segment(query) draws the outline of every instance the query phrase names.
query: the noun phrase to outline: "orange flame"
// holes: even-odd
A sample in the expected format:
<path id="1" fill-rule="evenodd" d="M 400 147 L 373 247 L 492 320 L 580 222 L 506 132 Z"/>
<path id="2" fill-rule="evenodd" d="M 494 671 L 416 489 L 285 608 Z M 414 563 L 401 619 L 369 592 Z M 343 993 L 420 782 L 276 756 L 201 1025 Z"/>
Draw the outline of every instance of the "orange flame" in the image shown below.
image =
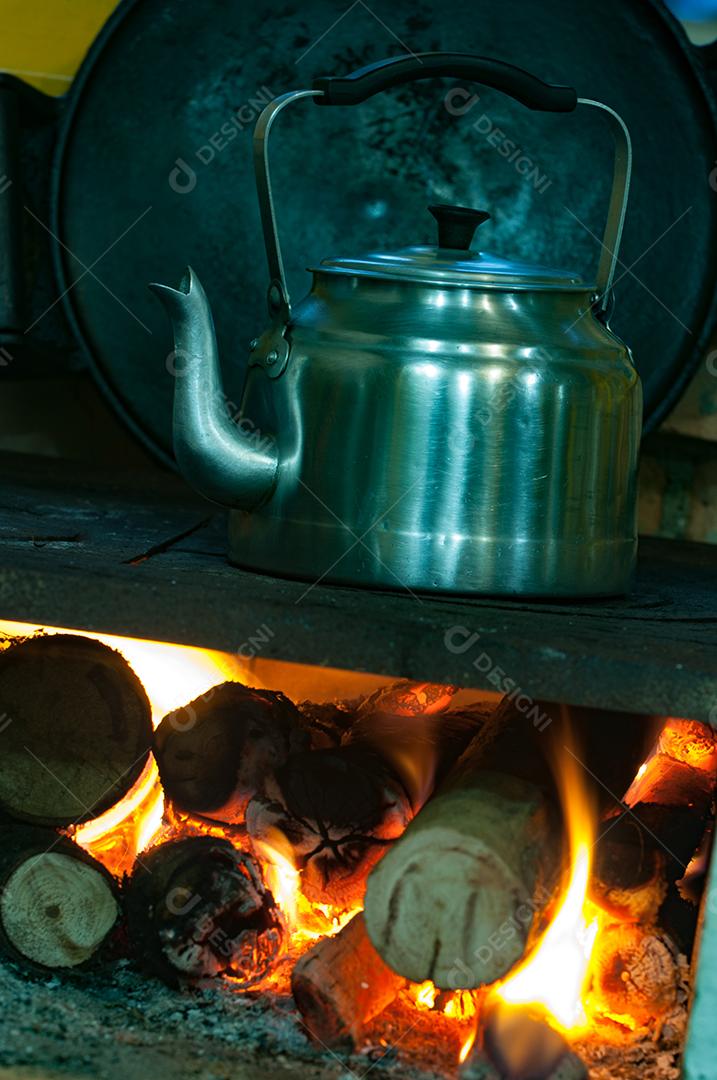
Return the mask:
<path id="1" fill-rule="evenodd" d="M 516 1005 L 533 1005 L 543 1010 L 551 1024 L 566 1035 L 577 1036 L 587 1028 L 587 1018 L 582 999 L 587 987 L 589 963 L 598 929 L 598 920 L 594 907 L 587 899 L 594 841 L 594 818 L 574 756 L 565 754 L 558 774 L 564 810 L 567 818 L 570 844 L 570 877 L 566 890 L 550 925 L 529 957 L 508 979 L 493 991 L 503 1002 Z"/>
<path id="2" fill-rule="evenodd" d="M 463 1043 L 460 1050 L 458 1060 L 461 1065 L 466 1061 L 475 1043 L 477 1033 L 477 1029 L 474 1029 L 468 1036 Z"/>
<path id="3" fill-rule="evenodd" d="M 262 860 L 266 883 L 287 920 L 291 936 L 291 948 L 296 949 L 325 937 L 335 936 L 362 908 L 355 907 L 346 911 L 335 909 L 329 905 L 309 902 L 301 891 L 301 876 L 293 861 L 291 849 L 286 838 L 279 830 L 275 830 L 270 838 L 259 842 L 253 841 L 253 850 Z"/>

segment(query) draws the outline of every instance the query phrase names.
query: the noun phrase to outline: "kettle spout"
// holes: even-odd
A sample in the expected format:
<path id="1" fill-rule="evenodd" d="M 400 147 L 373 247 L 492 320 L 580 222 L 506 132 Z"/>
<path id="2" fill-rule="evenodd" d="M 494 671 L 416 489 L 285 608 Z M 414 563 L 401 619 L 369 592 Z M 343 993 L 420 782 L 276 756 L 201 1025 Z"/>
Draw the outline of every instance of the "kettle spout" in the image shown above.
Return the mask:
<path id="1" fill-rule="evenodd" d="M 175 378 L 173 421 L 174 451 L 180 470 L 193 487 L 207 498 L 222 505 L 250 511 L 267 499 L 273 490 L 278 467 L 278 453 L 275 441 L 270 435 L 257 431 L 245 432 L 230 416 L 222 384 L 213 319 L 206 295 L 196 275 L 188 267 L 178 288 L 154 283 L 149 286 L 164 305 L 173 326 L 175 349 L 167 366 Z"/>

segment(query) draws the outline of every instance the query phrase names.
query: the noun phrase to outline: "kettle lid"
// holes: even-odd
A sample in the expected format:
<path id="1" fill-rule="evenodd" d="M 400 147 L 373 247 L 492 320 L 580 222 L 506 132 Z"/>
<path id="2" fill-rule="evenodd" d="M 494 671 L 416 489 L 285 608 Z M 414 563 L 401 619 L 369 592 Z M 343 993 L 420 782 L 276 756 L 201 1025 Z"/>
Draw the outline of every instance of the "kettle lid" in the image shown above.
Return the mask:
<path id="1" fill-rule="evenodd" d="M 551 290 L 584 290 L 589 287 L 577 273 L 503 258 L 470 249 L 475 229 L 491 216 L 484 211 L 442 204 L 428 207 L 438 223 L 438 244 L 408 247 L 392 251 L 366 254 L 351 258 L 330 258 L 322 260 L 319 270 L 356 276 L 481 288 Z"/>

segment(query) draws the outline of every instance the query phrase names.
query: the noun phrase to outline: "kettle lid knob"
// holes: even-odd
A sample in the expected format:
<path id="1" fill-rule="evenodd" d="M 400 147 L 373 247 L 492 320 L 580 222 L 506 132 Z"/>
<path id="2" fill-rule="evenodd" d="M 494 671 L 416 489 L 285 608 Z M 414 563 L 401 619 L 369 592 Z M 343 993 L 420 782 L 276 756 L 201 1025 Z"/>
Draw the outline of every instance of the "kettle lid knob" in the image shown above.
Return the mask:
<path id="1" fill-rule="evenodd" d="M 476 228 L 491 217 L 490 213 L 480 210 L 447 204 L 435 204 L 428 207 L 430 212 L 438 223 L 438 248 L 469 251 Z"/>

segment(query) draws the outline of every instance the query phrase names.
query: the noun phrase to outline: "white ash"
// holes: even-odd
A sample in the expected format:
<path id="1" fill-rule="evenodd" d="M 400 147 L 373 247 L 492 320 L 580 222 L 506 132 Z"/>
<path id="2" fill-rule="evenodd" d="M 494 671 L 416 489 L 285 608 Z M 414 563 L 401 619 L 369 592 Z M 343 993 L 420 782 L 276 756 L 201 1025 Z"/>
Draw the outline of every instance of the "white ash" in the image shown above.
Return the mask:
<path id="1" fill-rule="evenodd" d="M 443 1080 L 446 1074 L 419 1069 L 401 1060 L 401 1051 L 368 1046 L 364 1053 L 348 1057 L 319 1051 L 308 1042 L 289 994 L 238 992 L 226 980 L 202 989 L 181 993 L 139 972 L 130 962 L 122 959 L 96 972 L 70 978 L 29 975 L 6 963 L 0 964 L 0 1008 L 3 1018 L 0 1034 L 0 1067 L 41 1069 L 43 1076 L 90 1077 L 100 1080 L 127 1080 L 128 1076 L 156 1077 L 165 1080 L 329 1080 L 362 1077 L 372 1065 L 377 1080 Z M 385 1059 L 374 1065 L 377 1055 Z"/>
<path id="2" fill-rule="evenodd" d="M 119 960 L 95 972 L 71 977 L 29 975 L 10 964 L 0 962 L 0 1077 L 18 1077 L 73 1080 L 125 1080 L 132 1076 L 162 1080 L 362 1080 L 369 1072 L 372 1080 L 457 1080 L 456 1026 L 439 1013 L 417 1010 L 400 998 L 367 1028 L 364 1046 L 358 1054 L 346 1056 L 318 1050 L 307 1039 L 289 993 L 251 991 L 240 993 L 226 979 L 197 990 L 179 992 L 140 972 L 130 961 Z M 575 1048 L 589 1066 L 590 1080 L 678 1080 L 686 1007 L 679 1021 L 633 1045 L 611 1046 L 589 1041 Z"/>

